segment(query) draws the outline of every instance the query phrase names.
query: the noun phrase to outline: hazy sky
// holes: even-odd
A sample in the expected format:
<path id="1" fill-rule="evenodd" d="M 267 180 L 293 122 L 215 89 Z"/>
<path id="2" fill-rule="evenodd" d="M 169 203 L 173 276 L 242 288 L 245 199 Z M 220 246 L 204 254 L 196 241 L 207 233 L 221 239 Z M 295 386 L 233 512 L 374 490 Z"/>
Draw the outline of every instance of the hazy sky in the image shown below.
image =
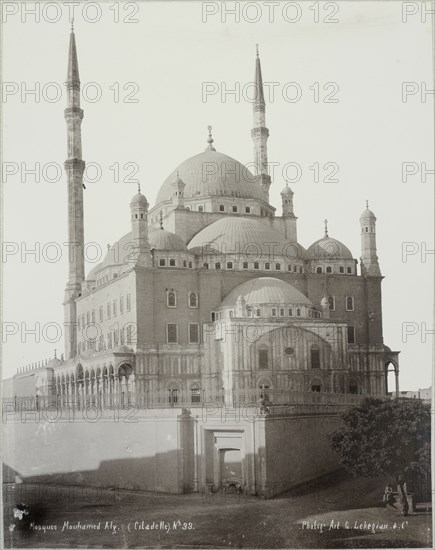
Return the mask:
<path id="1" fill-rule="evenodd" d="M 219 2 L 92 3 L 85 11 L 82 4 L 75 9 L 75 24 L 81 81 L 84 90 L 83 155 L 89 166 L 88 179 L 85 197 L 85 240 L 105 248 L 130 230 L 129 200 L 136 191 L 136 177 L 152 206 L 160 185 L 179 163 L 206 148 L 207 124 L 212 124 L 216 149 L 247 163 L 253 160 L 251 136 L 252 111 L 246 86 L 254 78 L 255 44 L 259 43 L 264 80 L 274 92 L 266 107 L 269 132 L 269 161 L 279 164 L 274 170 L 270 201 L 280 210 L 280 193 L 287 178 L 292 178 L 299 242 L 306 247 L 323 235 L 323 219 L 328 218 L 330 235 L 344 242 L 358 259 L 360 255 L 359 218 L 367 198 L 377 217 L 377 244 L 383 280 L 384 343 L 400 351 L 401 389 L 416 389 L 431 385 L 432 336 L 423 333 L 431 327 L 433 296 L 433 255 L 423 252 L 433 249 L 433 173 L 422 178 L 422 162 L 433 171 L 432 95 L 423 91 L 432 87 L 431 20 L 422 21 L 421 11 L 402 20 L 403 2 L 283 3 L 273 8 L 270 2 L 227 3 L 241 14 L 238 22 Z M 49 323 L 63 324 L 62 300 L 67 273 L 66 248 L 61 245 L 67 240 L 66 178 L 60 171 L 66 156 L 66 126 L 63 116 L 69 35 L 68 6 L 52 2 L 49 9 L 39 2 L 39 22 L 18 3 L 18 12 L 3 2 L 3 79 L 10 94 L 4 97 L 3 149 L 4 155 L 4 239 L 13 253 L 4 264 L 4 322 L 15 334 L 3 339 L 3 377 L 11 376 L 19 366 L 53 356 L 54 347 L 63 352 L 63 340 L 54 344 L 55 334 Z M 325 163 L 337 165 L 336 181 L 325 181 Z M 402 165 L 405 161 L 415 174 L 402 181 Z M 41 341 L 23 333 L 36 325 Z M 284 168 L 290 162 L 300 165 L 300 179 L 294 170 Z M 37 259 L 24 253 L 36 246 L 41 252 Z M 40 179 L 24 171 L 35 167 L 39 163 Z M 56 247 L 46 243 L 58 243 L 63 252 L 56 262 Z M 320 182 L 315 180 L 314 164 L 320 167 Z M 410 93 L 403 102 L 403 82 Z M 217 93 L 204 96 L 204 87 Z M 38 97 L 27 92 L 36 88 Z M 403 246 L 411 253 L 403 257 Z M 239 89 L 237 96 L 226 92 Z"/>

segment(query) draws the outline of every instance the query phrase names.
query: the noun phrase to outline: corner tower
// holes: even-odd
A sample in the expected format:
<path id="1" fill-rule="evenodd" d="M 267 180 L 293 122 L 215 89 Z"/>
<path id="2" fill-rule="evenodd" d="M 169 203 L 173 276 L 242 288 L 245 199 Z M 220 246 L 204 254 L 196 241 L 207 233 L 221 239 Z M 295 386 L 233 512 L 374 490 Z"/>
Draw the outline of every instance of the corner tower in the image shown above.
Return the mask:
<path id="1" fill-rule="evenodd" d="M 133 249 L 131 254 L 129 254 L 129 264 L 147 267 L 151 265 L 150 256 L 150 247 L 148 237 L 148 211 L 149 205 L 147 199 L 141 192 L 139 184 L 138 189 L 138 193 L 132 198 L 130 203 Z"/>
<path id="2" fill-rule="evenodd" d="M 81 286 L 84 279 L 84 226 L 83 203 L 83 175 L 85 167 L 85 163 L 82 159 L 81 130 L 81 124 L 83 117 L 83 111 L 80 107 L 80 84 L 78 64 L 74 30 L 71 25 L 68 61 L 68 68 L 66 85 L 67 95 L 67 106 L 64 112 L 67 128 L 67 158 L 64 164 L 67 177 L 68 213 L 68 250 L 69 270 L 65 293 L 65 324 L 66 328 L 65 349 L 66 358 L 75 357 L 77 337 L 76 330 L 76 308 L 75 301 L 81 291 Z"/>
<path id="3" fill-rule="evenodd" d="M 368 207 L 368 200 L 366 203 L 366 210 L 360 215 L 361 235 L 361 275 L 366 276 L 381 276 L 381 272 L 379 266 L 376 248 L 376 218 L 373 212 Z"/>
<path id="4" fill-rule="evenodd" d="M 266 126 L 265 105 L 261 66 L 257 44 L 256 56 L 255 77 L 255 93 L 253 105 L 253 127 L 251 134 L 254 144 L 254 158 L 256 174 L 259 178 L 260 183 L 269 201 L 269 190 L 271 183 L 271 179 L 268 172 L 267 142 L 269 135 L 269 131 Z"/>

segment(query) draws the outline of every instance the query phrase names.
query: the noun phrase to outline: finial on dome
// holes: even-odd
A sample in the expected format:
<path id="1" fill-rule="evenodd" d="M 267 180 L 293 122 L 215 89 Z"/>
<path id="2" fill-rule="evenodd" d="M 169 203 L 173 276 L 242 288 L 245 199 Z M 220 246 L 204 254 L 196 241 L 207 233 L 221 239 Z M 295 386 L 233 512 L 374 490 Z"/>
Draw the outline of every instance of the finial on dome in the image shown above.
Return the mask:
<path id="1" fill-rule="evenodd" d="M 138 182 L 138 194 L 141 194 L 141 191 L 140 182 Z"/>
<path id="2" fill-rule="evenodd" d="M 54 349 L 54 358 L 57 358 L 57 349 Z"/>
<path id="3" fill-rule="evenodd" d="M 369 203 L 367 199 L 366 202 L 366 209 L 369 209 Z"/>
<path id="4" fill-rule="evenodd" d="M 212 126 L 210 125 L 206 128 L 208 128 L 208 132 L 209 132 L 207 141 L 209 145 L 207 149 L 212 151 L 216 151 L 216 150 L 213 146 L 214 140 L 212 136 Z"/>
<path id="5" fill-rule="evenodd" d="M 256 56 L 259 57 L 259 53 L 258 42 L 256 45 Z"/>
<path id="6" fill-rule="evenodd" d="M 160 229 L 163 229 L 163 213 L 162 209 L 159 213 L 160 225 Z"/>
<path id="7" fill-rule="evenodd" d="M 328 220 L 326 219 L 324 220 L 325 228 L 325 235 L 323 236 L 328 237 Z"/>

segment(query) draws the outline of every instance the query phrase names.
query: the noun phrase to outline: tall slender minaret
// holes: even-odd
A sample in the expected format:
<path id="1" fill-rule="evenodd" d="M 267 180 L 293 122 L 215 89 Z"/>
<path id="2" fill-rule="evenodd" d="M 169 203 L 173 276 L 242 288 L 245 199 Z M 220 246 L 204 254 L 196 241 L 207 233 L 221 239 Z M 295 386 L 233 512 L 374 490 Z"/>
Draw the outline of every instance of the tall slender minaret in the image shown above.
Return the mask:
<path id="1" fill-rule="evenodd" d="M 380 277 L 381 273 L 378 261 L 376 246 L 376 218 L 373 212 L 368 207 L 368 200 L 366 203 L 366 210 L 360 215 L 361 235 L 361 275 L 366 276 L 375 276 Z"/>
<path id="2" fill-rule="evenodd" d="M 254 143 L 254 158 L 256 173 L 260 180 L 261 185 L 269 201 L 269 191 L 271 180 L 268 171 L 267 142 L 269 135 L 269 131 L 266 126 L 265 105 L 261 66 L 257 44 L 256 56 L 255 79 L 255 95 L 253 105 L 253 123 L 254 127 L 251 131 L 251 135 Z"/>
<path id="3" fill-rule="evenodd" d="M 67 177 L 68 199 L 68 245 L 69 267 L 68 279 L 65 291 L 65 319 L 66 331 L 65 346 L 66 358 L 73 357 L 76 353 L 76 306 L 75 301 L 81 290 L 81 286 L 84 279 L 84 226 L 83 203 L 83 175 L 85 167 L 85 163 L 82 159 L 81 132 L 81 122 L 83 118 L 83 111 L 80 107 L 80 83 L 74 29 L 72 23 L 70 36 L 67 80 L 66 84 L 67 96 L 67 107 L 64 112 L 65 119 L 67 124 L 67 159 L 64 164 Z"/>

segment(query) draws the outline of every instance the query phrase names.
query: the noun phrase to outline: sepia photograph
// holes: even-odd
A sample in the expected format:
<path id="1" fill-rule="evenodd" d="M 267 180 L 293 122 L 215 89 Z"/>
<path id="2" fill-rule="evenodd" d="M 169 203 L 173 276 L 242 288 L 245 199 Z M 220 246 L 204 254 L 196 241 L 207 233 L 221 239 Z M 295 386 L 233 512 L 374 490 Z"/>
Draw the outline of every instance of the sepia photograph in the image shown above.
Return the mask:
<path id="1" fill-rule="evenodd" d="M 433 3 L 395 0 L 280 1 L 11 1 L 1 2 L 1 200 L 2 548 L 338 549 L 345 548 L 433 548 L 432 449 L 434 258 L 434 150 Z"/>

